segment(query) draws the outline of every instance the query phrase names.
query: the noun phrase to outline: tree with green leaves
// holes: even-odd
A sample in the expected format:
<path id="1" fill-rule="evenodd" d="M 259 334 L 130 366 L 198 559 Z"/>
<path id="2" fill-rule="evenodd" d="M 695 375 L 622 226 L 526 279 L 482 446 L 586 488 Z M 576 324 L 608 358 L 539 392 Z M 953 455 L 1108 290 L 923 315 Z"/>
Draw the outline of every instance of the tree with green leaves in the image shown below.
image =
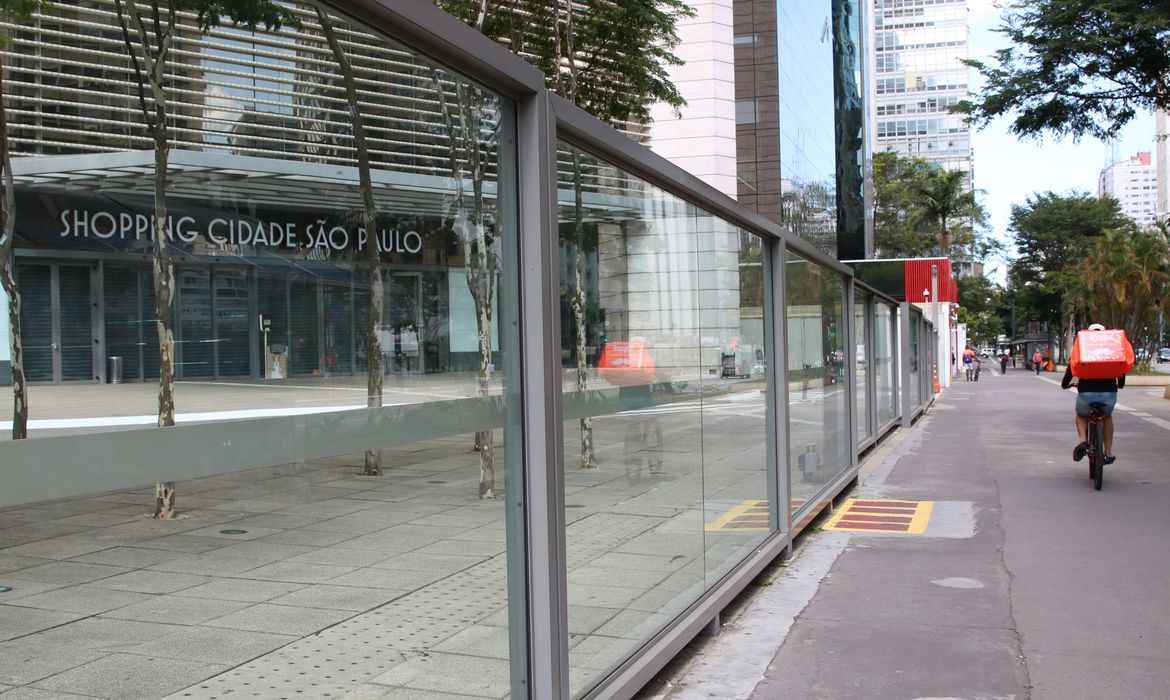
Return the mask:
<path id="1" fill-rule="evenodd" d="M 1001 313 L 1003 290 L 988 278 L 982 275 L 961 276 L 957 281 L 959 313 L 959 322 L 966 324 L 968 337 L 973 344 L 984 346 L 994 346 L 999 337 L 1005 330 Z"/>
<path id="2" fill-rule="evenodd" d="M 342 45 L 329 13 L 319 5 L 314 5 L 320 29 L 337 64 L 344 88 L 359 178 L 358 187 L 362 202 L 361 220 L 366 234 L 364 250 L 365 263 L 368 268 L 368 289 L 369 299 L 366 329 L 367 357 L 367 406 L 381 411 L 383 401 L 383 349 L 381 345 L 379 331 L 383 322 L 384 310 L 384 289 L 377 233 L 377 208 L 373 193 L 369 151 L 365 134 L 365 122 L 358 96 L 354 68 L 345 49 Z M 381 450 L 366 450 L 364 457 L 363 475 L 376 477 L 382 473 Z"/>
<path id="3" fill-rule="evenodd" d="M 682 63 L 674 52 L 678 45 L 677 20 L 694 13 L 683 0 L 646 0 L 570 2 L 566 0 L 516 0 L 491 3 L 486 0 L 439 0 L 439 5 L 533 63 L 544 72 L 549 89 L 595 116 L 617 127 L 648 125 L 651 105 L 665 102 L 678 110 L 685 102 L 669 75 L 669 68 Z M 571 155 L 574 197 L 571 233 L 566 236 L 575 246 L 569 304 L 573 317 L 577 391 L 585 391 L 588 378 L 586 351 L 587 307 L 582 262 L 597 249 L 596 227 L 586 226 L 583 206 L 584 168 L 579 152 Z M 580 423 L 580 468 L 595 468 L 591 418 L 581 418 Z"/>
<path id="4" fill-rule="evenodd" d="M 1065 293 L 1060 273 L 1073 267 L 1087 252 L 1094 239 L 1101 237 L 1107 230 L 1131 229 L 1134 225 L 1121 211 L 1117 201 L 1110 198 L 1099 198 L 1086 194 L 1045 192 L 1032 194 L 1023 205 L 1013 205 L 1009 227 L 1017 255 L 1008 274 L 1009 288 L 1015 320 L 1013 331 L 1017 333 L 1029 322 L 1038 322 L 1050 332 L 1061 334 L 1069 327 L 1070 313 L 1064 299 Z"/>
<path id="5" fill-rule="evenodd" d="M 975 191 L 971 190 L 965 172 L 947 170 L 924 159 L 890 152 L 881 152 L 874 155 L 875 223 L 875 248 L 879 257 L 920 257 L 930 255 L 965 255 L 978 259 L 984 258 L 989 252 L 989 243 L 979 233 L 979 228 L 985 225 L 987 217 Z"/>
<path id="6" fill-rule="evenodd" d="M 16 278 L 14 257 L 16 208 L 15 201 L 15 188 L 8 135 L 8 119 L 4 79 L 7 66 L 0 51 L 0 171 L 0 187 L 4 188 L 0 200 L 0 284 L 8 298 L 10 338 L 10 367 L 13 391 L 13 414 L 12 439 L 26 439 L 29 410 L 27 386 L 23 357 L 23 338 L 21 317 L 22 299 Z M 6 23 L 19 24 L 29 20 L 43 5 L 42 0 L 0 0 L 0 18 Z M 5 32 L 0 38 L 0 48 L 8 49 L 9 38 Z"/>
<path id="7" fill-rule="evenodd" d="M 116 15 L 136 84 L 139 110 L 146 130 L 153 143 L 154 155 L 154 213 L 151 221 L 153 286 L 156 309 L 160 359 L 160 371 L 158 401 L 158 427 L 169 427 L 175 425 L 174 376 L 174 338 L 172 312 L 175 289 L 175 273 L 168 245 L 169 234 L 167 198 L 170 142 L 169 111 L 167 92 L 168 72 L 180 26 L 179 13 L 191 13 L 197 30 L 206 32 L 219 25 L 225 17 L 235 25 L 254 30 L 261 25 L 270 31 L 298 21 L 293 11 L 270 0 L 165 0 L 151 3 L 146 13 L 135 0 L 115 0 Z M 174 483 L 157 483 L 155 519 L 171 519 L 175 514 Z"/>
<path id="8" fill-rule="evenodd" d="M 1159 343 L 1159 316 L 1170 313 L 1170 245 L 1161 234 L 1132 227 L 1108 230 L 1090 242 L 1084 255 L 1060 275 L 1067 309 L 1078 317 L 1080 327 L 1092 322 L 1103 323 L 1106 327 L 1123 329 L 1135 346 L 1147 350 L 1146 357 L 1152 357 Z"/>
<path id="9" fill-rule="evenodd" d="M 987 215 L 976 199 L 976 194 L 969 186 L 967 174 L 961 171 L 944 170 L 939 168 L 917 186 L 917 197 L 923 224 L 934 233 L 939 254 L 948 256 L 954 244 L 966 247 L 974 242 L 974 228 L 985 224 Z"/>
<path id="10" fill-rule="evenodd" d="M 1162 0 L 1020 0 L 1009 5 L 998 30 L 1010 40 L 1011 46 L 997 51 L 994 62 L 966 61 L 981 73 L 986 84 L 973 99 L 960 103 L 955 110 L 969 115 L 976 124 L 985 125 L 998 117 L 1012 115 L 1011 131 L 1025 137 L 1047 133 L 1077 137 L 1088 135 L 1103 139 L 1114 137 L 1140 111 L 1170 108 L 1170 3 Z"/>

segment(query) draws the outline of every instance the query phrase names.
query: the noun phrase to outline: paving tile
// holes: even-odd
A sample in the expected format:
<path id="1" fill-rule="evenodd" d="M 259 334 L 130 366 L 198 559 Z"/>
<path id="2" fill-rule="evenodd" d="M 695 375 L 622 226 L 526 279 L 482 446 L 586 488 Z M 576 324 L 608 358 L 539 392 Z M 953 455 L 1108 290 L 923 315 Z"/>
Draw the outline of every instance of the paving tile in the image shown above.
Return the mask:
<path id="1" fill-rule="evenodd" d="M 282 530 L 275 528 L 265 528 L 261 527 L 243 528 L 236 527 L 236 522 L 230 524 L 218 525 L 187 531 L 184 535 L 195 537 L 203 537 L 215 539 L 223 539 L 233 541 L 248 541 L 275 534 Z M 247 531 L 243 533 L 233 534 L 222 532 L 226 530 L 233 531 L 242 529 Z"/>
<path id="2" fill-rule="evenodd" d="M 127 568 L 77 562 L 60 561 L 21 570 L 18 578 L 52 584 L 73 585 L 108 578 L 126 572 Z"/>
<path id="3" fill-rule="evenodd" d="M 506 627 L 484 626 L 477 625 L 466 628 L 440 643 L 433 648 L 438 651 L 474 656 L 507 660 L 510 656 L 509 639 L 509 631 Z"/>
<path id="4" fill-rule="evenodd" d="M 224 670 L 223 666 L 179 660 L 124 654 L 113 654 L 37 682 L 35 687 L 46 690 L 70 692 L 101 697 L 118 698 L 156 698 L 198 682 Z"/>
<path id="5" fill-rule="evenodd" d="M 230 544 L 223 538 L 202 537 L 185 534 L 179 534 L 145 540 L 137 543 L 136 547 L 156 549 L 172 552 L 200 554 L 221 548 Z"/>
<path id="6" fill-rule="evenodd" d="M 35 608 L 16 607 L 11 605 L 0 605 L 0 641 L 5 641 L 58 626 L 82 618 L 81 614 L 52 610 L 43 610 Z"/>
<path id="7" fill-rule="evenodd" d="M 59 691 L 46 691 L 31 687 L 19 687 L 3 693 L 3 700 L 56 700 L 89 699 L 94 696 L 81 695 Z"/>
<path id="8" fill-rule="evenodd" d="M 202 585 L 181 590 L 176 594 L 184 597 L 207 598 L 223 600 L 249 602 L 263 602 L 302 588 L 303 584 L 269 581 L 259 581 L 240 579 L 216 579 Z"/>
<path id="9" fill-rule="evenodd" d="M 469 700 L 475 698 L 492 697 L 494 696 L 473 696 L 469 695 L 424 691 L 412 688 L 390 687 L 370 683 L 360 685 L 341 696 L 343 700 Z"/>
<path id="10" fill-rule="evenodd" d="M 638 644 L 635 640 L 597 635 L 589 635 L 575 645 L 569 652 L 571 667 L 608 671 L 625 660 Z"/>
<path id="11" fill-rule="evenodd" d="M 54 644 L 78 649 L 114 652 L 127 647 L 140 645 L 144 640 L 155 639 L 181 628 L 176 625 L 111 619 L 99 617 L 89 617 L 37 633 L 25 639 L 38 644 Z"/>
<path id="12" fill-rule="evenodd" d="M 102 613 L 146 600 L 152 597 L 145 594 L 107 589 L 93 584 L 76 585 L 22 598 L 13 603 L 17 605 L 28 607 L 91 615 Z"/>
<path id="13" fill-rule="evenodd" d="M 370 588 L 320 584 L 309 586 L 271 600 L 273 604 L 301 607 L 356 611 L 367 611 L 402 595 L 404 591 L 380 588 Z"/>
<path id="14" fill-rule="evenodd" d="M 136 547 L 112 547 L 106 549 L 79 556 L 69 560 L 78 562 L 126 567 L 135 569 L 148 567 L 178 556 L 174 553 L 162 550 Z"/>
<path id="15" fill-rule="evenodd" d="M 297 640 L 296 636 L 197 626 L 193 626 L 125 650 L 130 653 L 233 666 L 239 665 Z"/>
<path id="16" fill-rule="evenodd" d="M 209 555 L 182 555 L 149 567 L 151 571 L 225 577 L 235 576 L 263 564 L 252 559 L 240 557 L 221 557 L 218 550 Z"/>
<path id="17" fill-rule="evenodd" d="M 409 552 L 394 556 L 372 566 L 379 568 L 425 571 L 448 574 L 456 572 L 485 561 L 488 557 L 453 555 L 429 554 L 418 552 Z"/>
<path id="18" fill-rule="evenodd" d="M 53 560 L 37 557 L 19 556 L 6 554 L 7 549 L 0 552 L 0 575 L 13 572 L 32 567 L 49 563 Z"/>
<path id="19" fill-rule="evenodd" d="M 286 606 L 261 603 L 227 615 L 205 622 L 206 626 L 280 634 L 309 635 L 351 616 L 351 612 Z"/>
<path id="20" fill-rule="evenodd" d="M 74 525 L 103 528 L 121 524 L 140 518 L 142 514 L 140 513 L 130 516 L 123 513 L 97 512 L 83 513 L 59 519 L 55 522 L 66 525 Z"/>
<path id="21" fill-rule="evenodd" d="M 110 611 L 101 616 L 106 618 L 187 625 L 193 625 L 247 608 L 251 604 L 247 602 L 185 597 L 174 595 L 145 596 L 146 600 Z"/>
<path id="22" fill-rule="evenodd" d="M 282 544 L 261 540 L 233 543 L 208 555 L 217 557 L 232 558 L 246 558 L 255 562 L 254 566 L 258 566 L 288 559 L 310 552 L 316 551 L 320 548 L 313 546 Z"/>
<path id="23" fill-rule="evenodd" d="M 470 540 L 461 540 L 447 539 L 419 548 L 418 553 L 429 554 L 471 556 L 493 556 L 503 553 L 507 546 L 502 542 L 486 542 Z"/>
<path id="24" fill-rule="evenodd" d="M 255 568 L 244 573 L 240 576 L 256 580 L 271 580 L 298 583 L 320 583 L 329 581 L 354 571 L 354 567 L 335 566 L 302 562 L 280 562 Z"/>
<path id="25" fill-rule="evenodd" d="M 208 582 L 208 578 L 201 576 L 145 570 L 139 570 L 102 580 L 101 585 L 108 588 L 154 594 L 171 593 Z"/>
<path id="26" fill-rule="evenodd" d="M 395 570 L 376 568 L 363 568 L 333 579 L 328 583 L 336 585 L 368 587 L 404 591 L 414 590 L 431 584 L 444 578 L 444 574 L 435 572 L 404 570 Z"/>
<path id="27" fill-rule="evenodd" d="M 14 641 L 0 642 L 0 683 L 19 685 L 27 684 L 83 664 L 106 655 L 103 651 L 85 650 L 62 644 L 39 643 L 28 637 Z"/>
<path id="28" fill-rule="evenodd" d="M 337 544 L 353 539 L 354 535 L 350 533 L 328 532 L 297 529 L 295 530 L 286 530 L 254 541 L 258 543 L 267 543 L 297 545 L 315 547 L 325 547 Z"/>
<path id="29" fill-rule="evenodd" d="M 427 656 L 410 659 L 374 679 L 377 684 L 448 693 L 469 693 L 491 697 L 501 698 L 509 692 L 509 662 L 501 660 L 442 653 L 433 653 Z"/>
<path id="30" fill-rule="evenodd" d="M 286 561 L 293 562 L 302 562 L 352 567 L 365 567 L 375 565 L 388 559 L 389 555 L 372 550 L 354 549 L 347 549 L 339 547 L 327 547 L 323 548 L 314 548 L 307 552 L 291 557 Z"/>
<path id="31" fill-rule="evenodd" d="M 53 584 L 36 581 L 29 581 L 18 578 L 19 572 L 7 575 L 0 576 L 0 584 L 12 589 L 0 595 L 0 604 L 11 604 L 22 598 L 66 587 L 62 584 Z"/>

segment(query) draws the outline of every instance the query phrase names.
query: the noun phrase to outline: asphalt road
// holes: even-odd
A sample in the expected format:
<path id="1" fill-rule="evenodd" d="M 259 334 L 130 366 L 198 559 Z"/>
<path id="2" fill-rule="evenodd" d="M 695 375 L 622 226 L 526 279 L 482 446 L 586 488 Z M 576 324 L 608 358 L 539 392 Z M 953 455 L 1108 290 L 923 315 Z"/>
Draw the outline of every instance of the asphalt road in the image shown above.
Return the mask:
<path id="1" fill-rule="evenodd" d="M 1074 394 L 1022 370 L 1005 376 L 993 374 L 974 384 L 958 383 L 943 396 L 882 484 L 862 485 L 861 495 L 969 503 L 975 515 L 965 535 L 951 528 L 944 536 L 851 536 L 769 664 L 751 697 L 762 699 L 785 698 L 1165 698 L 1170 697 L 1170 415 L 1170 403 L 1144 388 L 1123 391 L 1117 419 L 1116 464 L 1107 468 L 1104 491 L 1093 491 L 1086 464 L 1072 462 Z M 814 560 L 819 537 L 830 543 L 836 535 L 826 533 L 810 537 Z"/>

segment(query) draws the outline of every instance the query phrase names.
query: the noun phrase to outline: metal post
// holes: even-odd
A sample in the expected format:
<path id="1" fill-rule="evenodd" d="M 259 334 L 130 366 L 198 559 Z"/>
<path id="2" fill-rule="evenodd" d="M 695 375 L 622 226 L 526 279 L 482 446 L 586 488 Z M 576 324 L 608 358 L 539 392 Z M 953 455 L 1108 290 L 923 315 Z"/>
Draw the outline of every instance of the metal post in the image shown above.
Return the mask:
<path id="1" fill-rule="evenodd" d="M 764 278 L 764 312 L 766 347 L 768 353 L 767 372 L 767 451 L 768 455 L 767 482 L 769 498 L 769 521 L 771 530 L 791 532 L 791 515 L 788 452 L 788 401 L 785 275 L 785 246 L 781 240 L 766 240 L 764 244 L 763 272 Z"/>
<path id="2" fill-rule="evenodd" d="M 512 281 L 519 284 L 520 355 L 523 366 L 521 392 L 526 523 L 527 621 L 521 600 L 513 598 L 509 610 L 511 628 L 527 626 L 527 640 L 521 640 L 512 632 L 513 697 L 548 698 L 552 700 L 569 697 L 568 638 L 562 398 L 560 346 L 559 245 L 556 233 L 556 203 L 555 118 L 546 91 L 517 101 L 517 160 L 524 165 L 516 172 L 519 196 L 519 275 Z M 516 682 L 517 654 L 527 655 L 528 668 L 527 689 Z M 510 565 L 510 582 L 519 573 Z"/>
<path id="3" fill-rule="evenodd" d="M 877 327 L 876 315 L 877 301 L 873 295 L 869 295 L 866 311 L 866 366 L 868 419 L 870 427 L 870 435 L 876 439 L 880 427 L 879 410 L 877 403 L 876 341 Z"/>
<path id="4" fill-rule="evenodd" d="M 900 306 L 899 337 L 899 351 L 901 382 L 901 422 L 904 427 L 909 427 L 912 423 L 915 406 L 912 405 L 912 399 L 910 369 L 910 340 L 911 336 L 910 325 L 913 321 L 910 310 L 912 305 L 907 301 L 903 301 Z"/>
<path id="5" fill-rule="evenodd" d="M 939 271 L 937 263 L 932 263 L 931 268 L 931 291 L 932 313 L 932 322 L 937 333 L 940 326 L 939 319 L 939 303 L 938 299 L 939 289 Z M 942 375 L 941 367 L 936 363 L 935 368 L 939 375 L 939 381 L 940 385 L 945 384 Z M 934 346 L 936 357 L 938 354 L 938 340 L 936 337 Z"/>

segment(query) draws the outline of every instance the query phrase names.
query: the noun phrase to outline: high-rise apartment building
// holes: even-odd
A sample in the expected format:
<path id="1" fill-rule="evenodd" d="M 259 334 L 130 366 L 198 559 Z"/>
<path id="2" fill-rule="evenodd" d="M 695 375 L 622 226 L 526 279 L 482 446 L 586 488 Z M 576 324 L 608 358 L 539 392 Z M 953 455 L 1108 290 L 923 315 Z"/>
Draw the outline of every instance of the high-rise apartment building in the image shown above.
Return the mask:
<path id="1" fill-rule="evenodd" d="M 973 160 L 970 130 L 963 117 L 949 112 L 968 93 L 968 68 L 961 62 L 968 57 L 968 0 L 873 0 L 873 19 L 871 48 L 873 76 L 870 106 L 875 132 L 875 150 L 892 151 L 929 160 L 949 169 L 971 173 Z"/>
<path id="2" fill-rule="evenodd" d="M 1111 196 L 1119 202 L 1122 212 L 1141 226 L 1146 227 L 1153 226 L 1156 220 L 1158 193 L 1158 184 L 1154 160 L 1150 151 L 1144 151 L 1135 154 L 1128 159 L 1115 161 L 1101 170 L 1098 180 L 1098 197 Z"/>

